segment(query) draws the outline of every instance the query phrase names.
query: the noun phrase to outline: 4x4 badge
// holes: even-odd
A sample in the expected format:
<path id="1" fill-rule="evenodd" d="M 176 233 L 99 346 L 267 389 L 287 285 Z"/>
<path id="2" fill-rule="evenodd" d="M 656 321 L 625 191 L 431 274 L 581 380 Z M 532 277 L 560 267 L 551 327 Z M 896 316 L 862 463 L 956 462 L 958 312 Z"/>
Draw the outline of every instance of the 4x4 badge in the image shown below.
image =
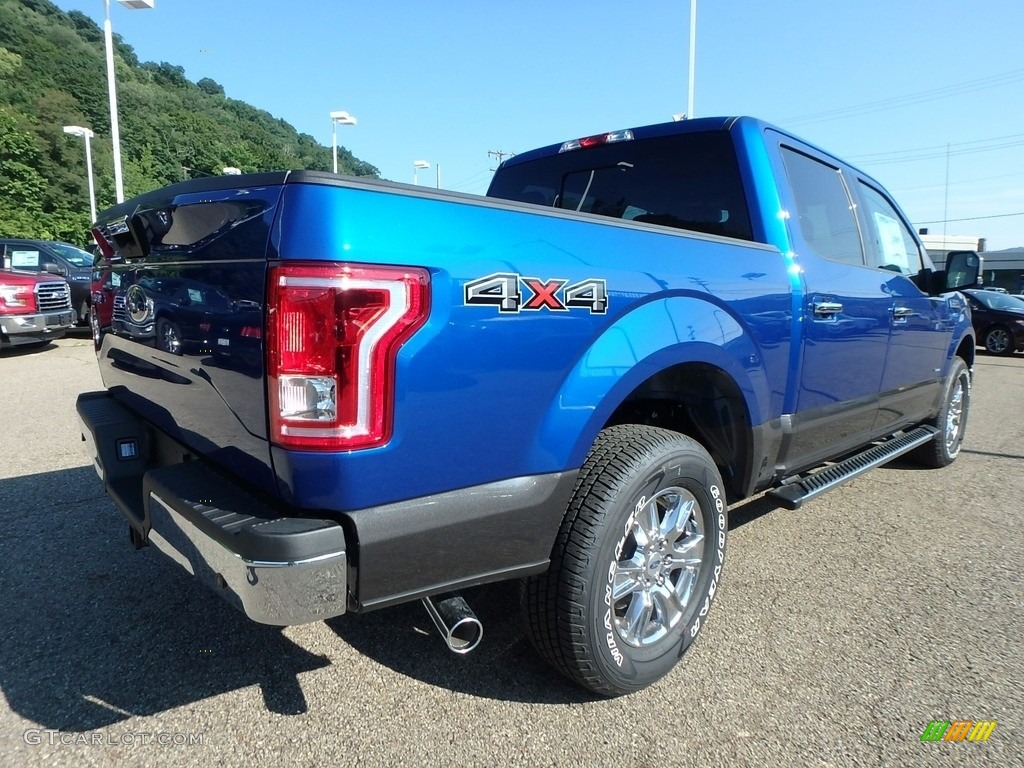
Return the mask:
<path id="1" fill-rule="evenodd" d="M 592 314 L 606 314 L 609 300 L 605 279 L 589 278 L 569 285 L 567 279 L 557 278 L 544 280 L 536 277 L 528 277 L 513 273 L 499 272 L 464 283 L 464 304 L 497 306 L 499 313 L 517 313 L 521 311 L 538 311 L 544 309 L 555 312 L 565 312 L 575 308 L 585 308 Z M 523 288 L 530 296 L 524 301 Z"/>

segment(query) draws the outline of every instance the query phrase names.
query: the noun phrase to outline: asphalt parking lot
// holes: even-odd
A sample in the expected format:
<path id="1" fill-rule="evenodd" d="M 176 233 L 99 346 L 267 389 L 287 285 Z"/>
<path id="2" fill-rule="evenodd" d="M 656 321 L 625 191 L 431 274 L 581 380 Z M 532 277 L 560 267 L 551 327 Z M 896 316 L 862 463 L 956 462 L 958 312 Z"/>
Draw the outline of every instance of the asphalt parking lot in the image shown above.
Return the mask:
<path id="1" fill-rule="evenodd" d="M 979 353 L 967 441 L 958 462 L 944 470 L 921 470 L 900 461 L 875 470 L 791 513 L 759 498 L 733 507 L 726 570 L 710 624 L 671 676 L 645 692 L 611 701 L 592 698 L 542 665 L 518 629 L 515 586 L 493 585 L 465 594 L 485 625 L 483 645 L 467 658 L 446 652 L 419 603 L 285 630 L 251 624 L 154 551 L 133 552 L 121 516 L 105 496 L 80 446 L 73 401 L 79 392 L 101 387 L 90 341 L 79 335 L 38 350 L 0 354 L 3 435 L 0 470 L 0 766 L 507 765 L 597 766 L 756 765 L 1024 765 L 1024 421 L 1024 354 L 1002 359 Z M 920 736 L 930 720 L 994 720 L 999 723 L 986 743 L 922 743 Z"/>

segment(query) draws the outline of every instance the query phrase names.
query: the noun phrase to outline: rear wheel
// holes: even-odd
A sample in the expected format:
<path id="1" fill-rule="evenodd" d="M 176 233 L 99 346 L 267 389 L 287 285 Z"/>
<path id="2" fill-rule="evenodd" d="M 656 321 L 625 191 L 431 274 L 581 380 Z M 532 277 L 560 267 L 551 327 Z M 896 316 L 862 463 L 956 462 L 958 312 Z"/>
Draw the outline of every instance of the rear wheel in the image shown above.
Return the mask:
<path id="1" fill-rule="evenodd" d="M 589 453 L 554 547 L 548 572 L 524 581 L 521 597 L 524 618 L 530 640 L 549 663 L 572 680 L 601 695 L 614 696 L 640 690 L 669 673 L 703 627 L 720 579 L 726 540 L 725 496 L 718 470 L 707 452 L 694 440 L 669 430 L 639 425 L 620 425 L 603 430 Z"/>
<path id="2" fill-rule="evenodd" d="M 1014 354 L 1014 343 L 1010 330 L 1002 326 L 997 326 L 990 329 L 986 334 L 984 343 L 987 350 L 992 354 L 1002 356 Z"/>

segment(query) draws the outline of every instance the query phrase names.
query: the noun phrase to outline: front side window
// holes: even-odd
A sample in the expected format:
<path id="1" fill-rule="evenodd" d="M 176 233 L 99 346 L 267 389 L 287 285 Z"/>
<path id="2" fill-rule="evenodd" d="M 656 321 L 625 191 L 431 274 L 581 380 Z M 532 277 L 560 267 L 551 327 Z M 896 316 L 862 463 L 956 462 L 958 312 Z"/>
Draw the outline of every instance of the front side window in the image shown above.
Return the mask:
<path id="1" fill-rule="evenodd" d="M 50 248 L 67 261 L 76 267 L 87 267 L 91 265 L 94 257 L 86 251 L 66 243 L 51 243 Z"/>
<path id="2" fill-rule="evenodd" d="M 782 156 L 795 201 L 800 232 L 807 245 L 823 258 L 852 265 L 864 265 L 864 254 L 852 203 L 839 170 L 797 151 L 783 146 Z"/>
<path id="3" fill-rule="evenodd" d="M 861 182 L 860 191 L 865 203 L 865 213 L 867 220 L 867 238 L 873 266 L 910 276 L 917 275 L 923 266 L 919 247 L 916 240 L 892 204 L 877 190 Z"/>

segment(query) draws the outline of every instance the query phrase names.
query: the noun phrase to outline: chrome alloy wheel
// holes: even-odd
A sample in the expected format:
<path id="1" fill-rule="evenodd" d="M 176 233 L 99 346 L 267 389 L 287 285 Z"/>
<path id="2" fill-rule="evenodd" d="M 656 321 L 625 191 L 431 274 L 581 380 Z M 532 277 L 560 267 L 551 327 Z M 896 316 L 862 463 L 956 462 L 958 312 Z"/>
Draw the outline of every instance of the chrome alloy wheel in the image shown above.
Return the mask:
<path id="1" fill-rule="evenodd" d="M 94 342 L 95 349 L 99 349 L 101 345 L 102 335 L 100 324 L 98 319 L 98 315 L 95 309 L 90 309 L 89 315 L 89 319 L 92 337 Z"/>
<path id="2" fill-rule="evenodd" d="M 947 410 L 945 429 L 945 443 L 947 450 L 954 457 L 958 451 L 958 441 L 960 437 L 962 421 L 964 412 L 964 403 L 965 387 L 963 377 L 959 377 L 951 394 Z"/>
<path id="3" fill-rule="evenodd" d="M 161 348 L 167 351 L 175 354 L 179 354 L 181 344 L 176 327 L 171 322 L 165 322 L 160 331 L 160 336 Z"/>
<path id="4" fill-rule="evenodd" d="M 700 507 L 695 496 L 683 488 L 671 487 L 660 491 L 637 510 L 616 549 L 620 554 L 613 568 L 611 601 L 615 628 L 622 641 L 631 646 L 641 648 L 649 646 L 664 638 L 682 619 L 697 581 L 704 554 L 704 534 Z"/>

